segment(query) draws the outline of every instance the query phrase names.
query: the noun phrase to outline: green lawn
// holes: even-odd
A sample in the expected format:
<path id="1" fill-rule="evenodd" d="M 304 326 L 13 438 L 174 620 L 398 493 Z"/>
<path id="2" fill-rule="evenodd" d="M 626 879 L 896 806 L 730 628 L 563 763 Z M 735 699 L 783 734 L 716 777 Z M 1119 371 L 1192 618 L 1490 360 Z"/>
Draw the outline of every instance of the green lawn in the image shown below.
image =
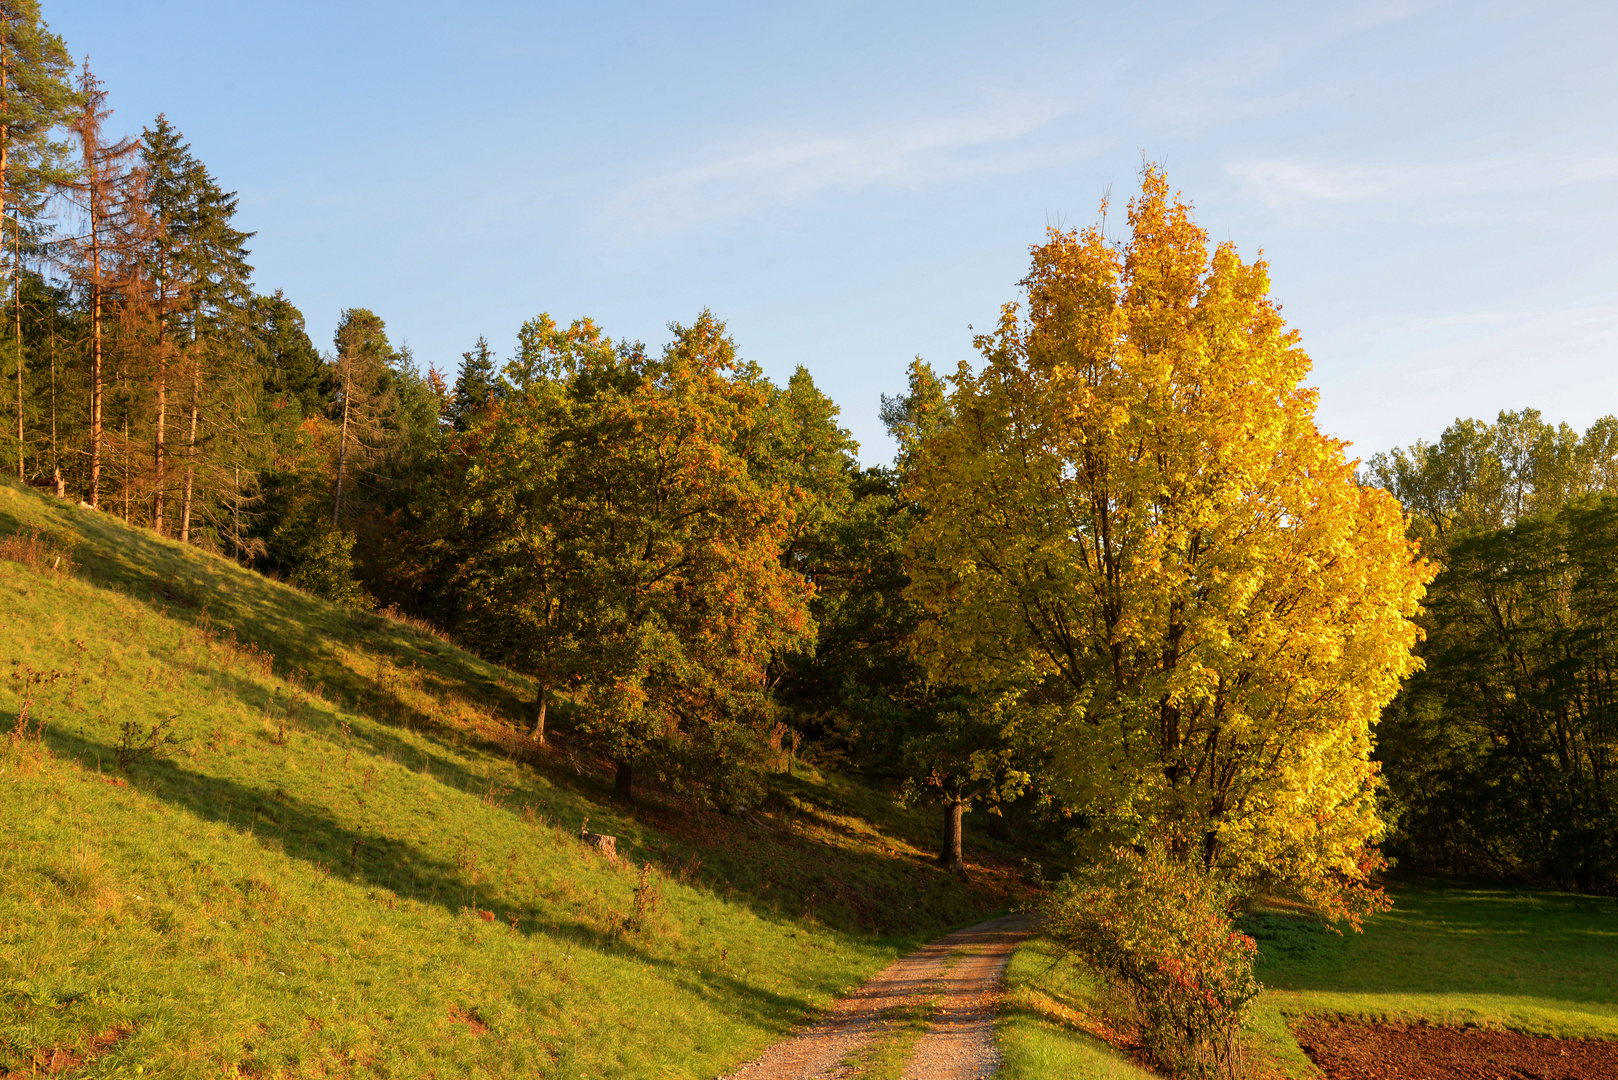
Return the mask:
<path id="1" fill-rule="evenodd" d="M 1366 921 L 1364 933 L 1336 932 L 1313 919 L 1278 907 L 1258 910 L 1240 922 L 1260 943 L 1259 975 L 1266 988 L 1256 1012 L 1259 1052 L 1268 1070 L 1298 1077 L 1319 1075 L 1291 1038 L 1288 1020 L 1305 1014 L 1371 1020 L 1426 1020 L 1433 1023 L 1496 1025 L 1543 1036 L 1618 1038 L 1618 899 L 1527 890 L 1475 882 L 1406 878 L 1390 886 L 1394 910 Z M 1009 1077 L 1112 1077 L 1132 1067 L 1083 1029 L 1103 1010 L 1096 991 L 1070 963 L 1053 967 L 1049 945 L 1034 941 L 1017 952 L 1008 971 L 1009 1007 L 999 1027 Z"/>
<path id="2" fill-rule="evenodd" d="M 905 812 L 835 776 L 778 777 L 761 827 L 650 792 L 634 807 L 613 801 L 606 767 L 563 730 L 549 752 L 536 752 L 515 726 L 533 692 L 526 683 L 400 621 L 338 610 L 216 558 L 132 529 L 113 519 L 0 482 L 0 537 L 43 529 L 79 566 L 72 574 L 0 559 L 0 1073 L 62 1068 L 67 1075 L 256 1076 L 711 1076 L 745 1059 L 918 940 L 1004 908 L 1015 890 L 1010 874 L 983 869 L 969 889 L 929 864 L 934 815 Z M 626 863 L 609 865 L 576 840 L 586 816 L 592 830 L 616 834 Z"/>
<path id="3" fill-rule="evenodd" d="M 1364 933 L 1338 935 L 1306 919 L 1276 911 L 1258 912 L 1243 922 L 1260 943 L 1259 976 L 1266 985 L 1265 1006 L 1285 1015 L 1324 1014 L 1373 1019 L 1422 1019 L 1445 1024 L 1496 1024 L 1533 1034 L 1618 1039 L 1618 899 L 1526 890 L 1474 882 L 1412 879 L 1393 884 L 1394 910 L 1367 921 Z"/>

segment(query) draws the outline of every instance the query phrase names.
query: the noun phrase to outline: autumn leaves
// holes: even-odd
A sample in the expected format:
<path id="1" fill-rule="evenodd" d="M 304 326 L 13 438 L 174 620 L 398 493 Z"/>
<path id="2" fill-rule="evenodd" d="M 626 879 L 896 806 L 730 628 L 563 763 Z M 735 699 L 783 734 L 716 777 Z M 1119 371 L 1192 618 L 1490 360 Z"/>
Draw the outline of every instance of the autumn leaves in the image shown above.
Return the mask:
<path id="1" fill-rule="evenodd" d="M 1156 847 L 1250 887 L 1285 886 L 1342 915 L 1364 909 L 1370 846 L 1379 834 L 1370 730 L 1412 664 L 1416 609 L 1430 572 L 1412 556 L 1398 504 L 1385 491 L 1359 486 L 1341 445 L 1314 426 L 1314 392 L 1299 385 L 1310 363 L 1269 297 L 1265 264 L 1243 263 L 1229 243 L 1214 249 L 1155 168 L 1129 209 L 1130 238 L 1114 245 L 1097 228 L 1051 235 L 1033 251 L 1025 311 L 1008 304 L 996 330 L 978 339 L 983 365 L 956 373 L 947 422 L 910 447 L 909 492 L 930 510 L 908 546 L 912 593 L 927 611 L 917 645 L 934 677 L 964 684 L 995 701 L 1039 763 L 1040 788 L 1088 823 L 1087 843 L 1098 852 L 1119 844 Z"/>
<path id="2" fill-rule="evenodd" d="M 1011 304 L 946 389 L 918 364 L 909 395 L 886 402 L 884 416 L 902 442 L 895 470 L 873 470 L 909 510 L 898 527 L 856 544 L 852 450 L 831 406 L 801 372 L 784 391 L 738 360 L 721 323 L 705 312 L 656 357 L 585 322 L 530 321 L 496 391 L 449 439 L 424 504 L 443 508 L 419 531 L 423 580 L 444 581 L 458 598 L 458 632 L 496 658 L 576 703 L 579 722 L 609 750 L 627 792 L 637 769 L 724 806 L 751 798 L 767 731 L 783 701 L 770 684 L 833 629 L 838 652 L 896 647 L 837 619 L 816 588 L 850 589 L 884 544 L 902 553 L 906 581 L 888 598 L 914 666 L 859 694 L 891 698 L 902 728 L 862 737 L 902 744 L 915 782 L 930 782 L 954 808 L 952 863 L 959 865 L 959 808 L 977 797 L 1014 799 L 1027 789 L 1080 822 L 1088 849 L 1152 848 L 1243 888 L 1285 887 L 1342 916 L 1367 909 L 1378 834 L 1371 728 L 1413 663 L 1414 615 L 1430 573 L 1407 542 L 1397 501 L 1358 482 L 1341 444 L 1316 429 L 1308 359 L 1270 297 L 1266 266 L 1209 242 L 1159 171 L 1147 170 L 1122 244 L 1095 229 L 1052 233 L 1033 252 L 1024 305 Z"/>

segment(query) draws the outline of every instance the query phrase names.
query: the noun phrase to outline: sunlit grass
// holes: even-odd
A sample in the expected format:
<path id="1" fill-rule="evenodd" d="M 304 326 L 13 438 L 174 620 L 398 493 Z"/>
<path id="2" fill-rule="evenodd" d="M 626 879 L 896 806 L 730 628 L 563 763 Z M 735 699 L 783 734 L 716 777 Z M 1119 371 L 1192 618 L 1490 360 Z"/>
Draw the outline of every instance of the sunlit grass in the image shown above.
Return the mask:
<path id="1" fill-rule="evenodd" d="M 930 820 L 828 774 L 779 778 L 756 826 L 649 791 L 636 807 L 613 802 L 604 767 L 563 730 L 550 753 L 534 752 L 515 725 L 533 691 L 522 681 L 408 624 L 334 609 L 219 559 L 163 541 L 109 518 L 0 483 L 0 536 L 42 530 L 79 565 L 76 577 L 0 558 L 0 1070 L 26 1071 L 74 1061 L 83 1076 L 122 1075 L 139 1064 L 148 1075 L 712 1076 L 743 1060 L 921 939 L 1004 907 L 1013 889 L 1009 872 L 981 869 L 971 890 L 928 863 Z M 584 817 L 593 831 L 615 834 L 626 863 L 610 865 L 576 840 Z M 28 698 L 29 734 L 12 734 Z"/>
<path id="2" fill-rule="evenodd" d="M 1003 1057 L 1001 1076 L 1006 1080 L 1047 1080 L 1054 1077 L 1078 1080 L 1149 1080 L 1152 1076 L 1094 1033 L 1108 1012 L 1103 993 L 1077 964 L 1061 960 L 1053 944 L 1036 938 L 1015 950 L 1005 973 L 1005 994 L 996 1022 L 996 1034 Z"/>
<path id="3" fill-rule="evenodd" d="M 1391 887 L 1395 909 L 1366 921 L 1364 934 L 1335 933 L 1313 921 L 1281 910 L 1260 911 L 1244 919 L 1244 928 L 1260 941 L 1259 976 L 1268 988 L 1261 1002 L 1261 1023 L 1282 1060 L 1302 1062 L 1284 1021 L 1307 1014 L 1368 1020 L 1418 1020 L 1451 1025 L 1497 1025 L 1539 1036 L 1618 1038 L 1618 900 L 1459 881 L 1406 880 Z"/>
<path id="4" fill-rule="evenodd" d="M 1395 909 L 1366 921 L 1364 933 L 1337 932 L 1302 913 L 1277 905 L 1242 917 L 1241 927 L 1259 940 L 1259 975 L 1266 988 L 1255 1009 L 1254 1061 L 1262 1074 L 1317 1078 L 1318 1074 L 1291 1035 L 1289 1023 L 1302 1016 L 1506 1027 L 1531 1034 L 1568 1037 L 1618 1038 L 1618 900 L 1440 879 L 1404 880 L 1391 887 Z M 1106 994 L 1072 963 L 1058 963 L 1049 943 L 1034 941 L 1015 952 L 1007 974 L 1007 1004 L 997 1024 L 1009 1078 L 1140 1076 L 1139 1071 L 1093 1034 L 1108 1018 Z"/>

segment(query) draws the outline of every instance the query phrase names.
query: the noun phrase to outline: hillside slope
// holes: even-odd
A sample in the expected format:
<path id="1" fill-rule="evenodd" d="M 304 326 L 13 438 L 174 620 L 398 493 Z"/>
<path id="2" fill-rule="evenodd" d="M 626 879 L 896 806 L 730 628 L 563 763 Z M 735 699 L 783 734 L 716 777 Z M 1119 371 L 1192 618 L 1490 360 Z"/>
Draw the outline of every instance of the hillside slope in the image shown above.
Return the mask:
<path id="1" fill-rule="evenodd" d="M 1008 906 L 1023 894 L 1008 864 L 974 868 L 971 887 L 930 866 L 931 815 L 897 812 L 884 797 L 830 776 L 775 777 L 765 811 L 742 822 L 649 790 L 633 807 L 613 801 L 604 763 L 564 733 L 540 753 L 516 727 L 532 688 L 421 630 L 387 618 L 338 610 L 237 566 L 7 482 L 0 487 L 0 743 L 0 1075 L 54 1069 L 71 1075 L 256 1076 L 711 1076 L 742 1060 L 923 936 Z M 586 817 L 592 831 L 616 834 L 623 862 L 609 863 L 577 840 Z"/>

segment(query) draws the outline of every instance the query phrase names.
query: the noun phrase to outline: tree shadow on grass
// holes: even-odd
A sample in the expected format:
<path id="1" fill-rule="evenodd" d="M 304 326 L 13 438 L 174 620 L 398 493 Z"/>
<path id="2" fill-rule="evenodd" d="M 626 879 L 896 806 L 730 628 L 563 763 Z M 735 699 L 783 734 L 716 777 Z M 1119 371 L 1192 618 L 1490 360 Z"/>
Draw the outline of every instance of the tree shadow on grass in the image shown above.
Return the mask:
<path id="1" fill-rule="evenodd" d="M 703 997 L 713 1007 L 736 1020 L 769 1030 L 782 1030 L 805 1017 L 808 996 L 828 996 L 841 989 L 831 973 L 785 994 L 728 974 L 679 963 L 644 947 L 621 925 L 613 932 L 562 911 L 556 901 L 542 907 L 490 895 L 454 863 L 432 855 L 411 842 L 336 821 L 320 807 L 279 790 L 271 791 L 184 768 L 171 760 L 153 759 L 136 766 L 129 775 L 139 793 L 180 809 L 196 819 L 223 825 L 267 849 L 308 864 L 337 882 L 380 890 L 454 914 L 482 908 L 493 914 L 492 922 L 505 927 L 515 915 L 515 931 L 526 937 L 551 938 L 657 971 L 661 979 L 680 989 Z M 56 756 L 116 760 L 115 747 L 56 730 L 45 736 Z M 712 966 L 693 956 L 693 965 Z"/>
<path id="2" fill-rule="evenodd" d="M 380 616 L 336 608 L 238 566 L 230 560 L 162 538 L 106 514 L 52 499 L 39 497 L 37 520 L 25 520 L 0 508 L 0 534 L 25 533 L 39 527 L 71 545 L 83 577 L 91 583 L 122 594 L 169 617 L 195 625 L 205 621 L 215 631 L 228 627 L 241 644 L 251 643 L 274 656 L 275 671 L 284 678 L 300 674 L 339 702 L 369 702 L 412 726 L 429 724 L 433 718 L 386 691 L 381 681 L 345 663 L 332 647 L 333 643 L 401 667 L 413 664 L 432 678 L 436 693 L 457 693 L 517 721 L 527 708 L 509 679 L 494 667 L 417 629 Z"/>
<path id="3" fill-rule="evenodd" d="M 1341 935 L 1306 916 L 1280 912 L 1263 912 L 1242 917 L 1239 924 L 1259 942 L 1260 976 L 1270 988 L 1334 993 L 1436 995 L 1478 994 L 1516 996 L 1611 1007 L 1618 998 L 1618 899 L 1526 890 L 1499 883 L 1423 878 L 1403 880 L 1389 887 L 1396 904 L 1391 912 L 1367 919 L 1363 935 L 1346 929 Z"/>
<path id="4" fill-rule="evenodd" d="M 103 514 L 42 497 L 26 521 L 0 508 L 0 531 L 24 531 L 40 523 L 59 536 L 75 538 L 84 578 L 179 621 L 231 629 L 240 643 L 252 643 L 275 656 L 274 669 L 283 678 L 306 671 L 305 687 L 321 686 L 325 699 L 310 699 L 295 728 L 329 743 L 430 771 L 434 780 L 463 792 L 480 793 L 492 782 L 459 760 L 469 750 L 506 758 L 520 756 L 535 778 L 512 793 L 566 816 L 590 814 L 595 823 L 662 849 L 679 848 L 682 861 L 697 854 L 709 864 L 698 878 L 766 919 L 793 919 L 812 914 L 854 933 L 892 933 L 899 927 L 939 929 L 974 914 L 982 905 L 934 870 L 870 849 L 872 839 L 823 821 L 845 846 L 821 846 L 785 827 L 767 838 L 726 817 L 692 807 L 624 806 L 611 797 L 609 783 L 549 753 L 521 751 L 431 715 L 407 702 L 385 680 L 359 669 L 382 658 L 395 667 L 417 663 L 426 691 L 443 700 L 456 693 L 513 718 L 522 713 L 516 680 L 422 632 L 379 616 L 335 609 L 278 583 L 251 576 L 228 560 L 177 544 Z M 218 662 L 204 665 L 216 692 L 237 697 L 252 715 L 266 716 L 285 705 L 262 683 Z M 799 788 L 828 810 L 847 813 L 833 792 L 804 784 Z M 345 866 L 354 837 L 344 837 L 319 860 Z M 345 732 L 338 709 L 350 709 L 374 721 Z"/>
<path id="5" fill-rule="evenodd" d="M 197 819 L 223 824 L 283 853 L 359 884 L 384 888 L 398 895 L 456 911 L 471 904 L 474 887 L 456 866 L 430 855 L 412 843 L 372 831 L 346 827 L 314 805 L 280 789 L 269 790 L 187 769 L 170 760 L 157 758 L 132 766 L 128 774 L 141 793 L 180 807 Z M 117 747 L 56 729 L 49 729 L 45 738 L 56 756 L 114 763 L 118 756 Z"/>

